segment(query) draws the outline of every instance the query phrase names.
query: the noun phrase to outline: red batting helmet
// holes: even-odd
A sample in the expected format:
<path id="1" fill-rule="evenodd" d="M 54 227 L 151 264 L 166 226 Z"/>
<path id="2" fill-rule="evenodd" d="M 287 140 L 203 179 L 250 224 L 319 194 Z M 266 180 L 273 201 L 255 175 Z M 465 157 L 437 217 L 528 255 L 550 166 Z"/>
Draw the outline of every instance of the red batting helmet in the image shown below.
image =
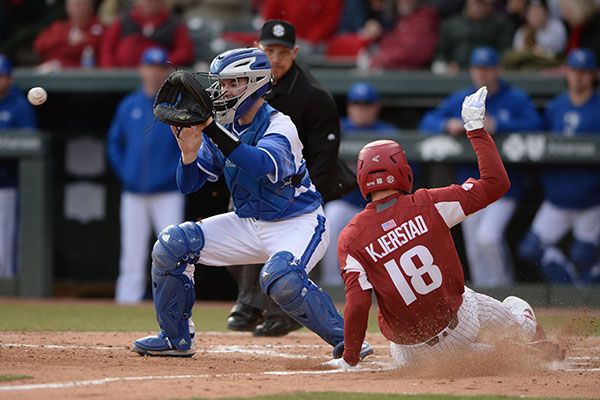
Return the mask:
<path id="1" fill-rule="evenodd" d="M 373 191 L 384 189 L 398 189 L 405 192 L 411 192 L 413 181 L 413 173 L 411 168 L 408 164 L 406 157 L 402 148 L 398 143 L 390 140 L 379 140 L 366 144 L 358 155 L 357 174 L 357 179 L 362 195 L 366 198 Z"/>

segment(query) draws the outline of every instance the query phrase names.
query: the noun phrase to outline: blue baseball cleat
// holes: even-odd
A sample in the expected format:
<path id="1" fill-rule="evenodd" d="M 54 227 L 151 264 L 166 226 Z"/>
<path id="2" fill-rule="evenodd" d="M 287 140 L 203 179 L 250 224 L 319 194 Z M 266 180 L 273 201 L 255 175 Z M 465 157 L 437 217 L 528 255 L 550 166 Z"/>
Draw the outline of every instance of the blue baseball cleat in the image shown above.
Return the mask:
<path id="1" fill-rule="evenodd" d="M 172 345 L 168 337 L 164 336 L 161 332 L 157 335 L 153 335 L 138 339 L 134 343 L 133 351 L 141 355 L 148 356 L 159 356 L 182 357 L 192 357 L 196 352 L 196 347 L 195 342 L 192 337 L 191 343 L 187 344 L 180 343 L 179 349 Z"/>
<path id="2" fill-rule="evenodd" d="M 360 353 L 360 360 L 364 359 L 367 356 L 373 353 L 373 349 L 371 345 L 367 342 L 363 342 Z M 344 341 L 342 341 L 335 346 L 333 350 L 333 355 L 334 359 L 337 359 L 342 357 L 344 350 Z"/>

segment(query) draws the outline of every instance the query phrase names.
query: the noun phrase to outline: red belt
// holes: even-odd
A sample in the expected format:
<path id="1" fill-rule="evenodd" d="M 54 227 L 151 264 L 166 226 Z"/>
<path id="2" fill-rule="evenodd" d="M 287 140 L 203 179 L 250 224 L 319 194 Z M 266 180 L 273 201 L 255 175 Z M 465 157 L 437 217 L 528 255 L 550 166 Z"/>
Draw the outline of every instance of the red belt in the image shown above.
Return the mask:
<path id="1" fill-rule="evenodd" d="M 448 329 L 453 330 L 457 327 L 459 320 L 458 322 L 458 317 L 455 315 L 450 322 L 446 328 L 439 334 L 426 341 L 425 344 L 430 345 L 428 346 L 433 346 L 437 345 L 440 341 L 440 334 L 444 337 L 448 335 L 449 334 L 445 331 Z"/>

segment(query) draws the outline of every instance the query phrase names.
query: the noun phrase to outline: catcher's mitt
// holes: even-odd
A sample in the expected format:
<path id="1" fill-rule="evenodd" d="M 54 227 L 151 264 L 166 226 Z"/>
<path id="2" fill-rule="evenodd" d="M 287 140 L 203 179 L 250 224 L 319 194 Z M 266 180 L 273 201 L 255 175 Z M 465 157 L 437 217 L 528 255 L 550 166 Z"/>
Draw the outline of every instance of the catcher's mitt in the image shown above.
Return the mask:
<path id="1" fill-rule="evenodd" d="M 154 114 L 157 119 L 169 125 L 180 127 L 188 127 L 200 124 L 206 121 L 213 113 L 213 104 L 210 96 L 206 91 L 200 82 L 196 79 L 192 73 L 182 70 L 177 70 L 170 74 L 170 75 L 161 86 L 157 94 L 154 104 Z"/>

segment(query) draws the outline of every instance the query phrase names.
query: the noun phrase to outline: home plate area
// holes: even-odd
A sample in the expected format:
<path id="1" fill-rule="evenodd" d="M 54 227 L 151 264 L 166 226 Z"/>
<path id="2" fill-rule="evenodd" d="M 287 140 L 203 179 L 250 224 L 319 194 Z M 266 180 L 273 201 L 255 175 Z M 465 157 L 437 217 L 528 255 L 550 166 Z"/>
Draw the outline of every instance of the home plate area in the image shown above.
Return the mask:
<path id="1" fill-rule="evenodd" d="M 567 336 L 553 339 L 566 349 L 566 360 L 559 362 L 544 362 L 529 355 L 508 349 L 482 354 L 455 354 L 450 357 L 441 356 L 410 367 L 398 368 L 392 361 L 387 340 L 380 334 L 369 334 L 366 339 L 374 346 L 374 353 L 361 362 L 359 371 L 343 372 L 321 365 L 331 359 L 332 348 L 310 332 L 298 332 L 276 338 L 253 337 L 248 333 L 198 332 L 196 342 L 199 351 L 192 358 L 142 357 L 130 350 L 134 340 L 151 332 L 1 332 L 0 337 L 1 375 L 23 375 L 30 378 L 0 382 L 0 398 L 23 399 L 41 396 L 46 400 L 80 398 L 86 396 L 127 399 L 148 398 L 156 399 L 201 397 L 210 398 L 324 391 L 379 393 L 408 393 L 487 394 L 595 398 L 600 378 L 600 337 Z"/>

